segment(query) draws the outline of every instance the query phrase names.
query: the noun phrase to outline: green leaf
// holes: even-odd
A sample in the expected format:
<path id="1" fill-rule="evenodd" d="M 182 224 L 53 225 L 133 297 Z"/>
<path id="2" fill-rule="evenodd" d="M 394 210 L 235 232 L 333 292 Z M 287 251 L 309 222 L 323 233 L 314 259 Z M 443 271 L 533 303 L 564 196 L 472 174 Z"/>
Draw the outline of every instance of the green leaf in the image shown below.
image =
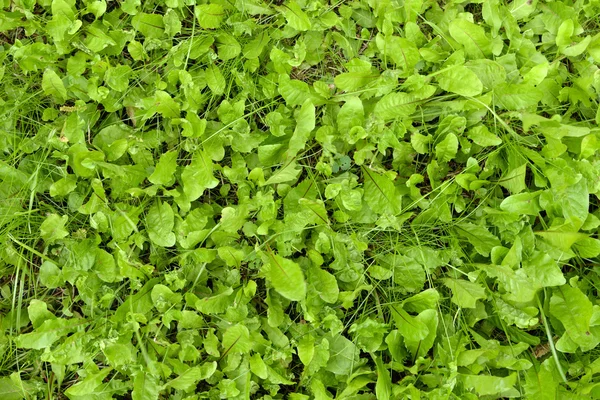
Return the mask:
<path id="1" fill-rule="evenodd" d="M 467 136 L 475 143 L 483 147 L 496 146 L 500 145 L 503 141 L 498 136 L 490 132 L 487 126 L 483 125 L 478 125 L 469 129 Z"/>
<path id="2" fill-rule="evenodd" d="M 564 285 L 566 281 L 556 261 L 547 254 L 536 250 L 531 257 L 523 262 L 523 269 L 531 280 L 534 285 L 538 288 Z"/>
<path id="3" fill-rule="evenodd" d="M 555 400 L 557 395 L 557 391 L 559 383 L 559 379 L 555 375 L 555 361 L 551 358 L 547 359 L 537 367 L 531 368 L 526 371 L 526 382 L 524 386 L 527 398 L 543 400 Z"/>
<path id="4" fill-rule="evenodd" d="M 174 174 L 177 167 L 177 163 L 178 151 L 171 151 L 162 155 L 153 172 L 148 178 L 149 181 L 154 184 L 167 186 L 174 181 Z"/>
<path id="5" fill-rule="evenodd" d="M 338 130 L 343 134 L 348 134 L 351 128 L 358 126 L 363 126 L 364 118 L 364 110 L 362 101 L 357 97 L 351 97 L 346 99 L 337 116 L 337 120 Z"/>
<path id="6" fill-rule="evenodd" d="M 175 234 L 173 233 L 174 221 L 174 214 L 171 206 L 167 203 L 162 203 L 159 199 L 151 206 L 146 215 L 146 225 L 148 233 L 150 239 L 155 245 L 163 247 L 170 247 L 174 245 L 176 240 Z"/>
<path id="7" fill-rule="evenodd" d="M 218 4 L 210 3 L 212 4 L 203 4 L 195 6 L 195 14 L 198 20 L 200 27 L 204 29 L 216 29 L 220 27 L 225 17 L 225 11 L 222 5 Z"/>
<path id="8" fill-rule="evenodd" d="M 449 25 L 449 32 L 453 39 L 454 39 L 464 47 L 465 53 L 469 58 L 475 59 L 492 57 L 492 41 L 486 36 L 484 28 L 480 25 L 478 25 L 461 18 L 457 18 L 452 20 Z"/>
<path id="9" fill-rule="evenodd" d="M 19 400 L 28 398 L 28 393 L 21 387 L 17 385 L 8 377 L 0 377 L 0 395 L 3 399 L 10 400 Z"/>
<path id="10" fill-rule="evenodd" d="M 181 295 L 175 293 L 165 285 L 160 284 L 153 286 L 151 293 L 151 297 L 153 304 L 156 309 L 162 313 L 164 313 L 176 305 L 181 301 Z"/>
<path id="11" fill-rule="evenodd" d="M 377 379 L 375 390 L 376 396 L 378 400 L 388 400 L 391 398 L 392 390 L 392 384 L 390 374 L 388 370 L 385 367 L 380 357 L 374 357 L 376 365 Z"/>
<path id="12" fill-rule="evenodd" d="M 56 288 L 64 284 L 64 280 L 62 277 L 62 272 L 60 268 L 54 263 L 50 261 L 44 261 L 40 267 L 39 274 L 39 279 L 41 284 L 49 288 Z"/>
<path id="13" fill-rule="evenodd" d="M 251 349 L 252 345 L 249 334 L 248 328 L 241 324 L 237 324 L 228 328 L 223 335 L 222 345 L 224 352 L 227 352 L 227 354 L 246 353 Z"/>
<path id="14" fill-rule="evenodd" d="M 339 289 L 338 285 L 337 280 L 334 275 L 325 270 L 316 267 L 311 269 L 311 279 L 319 296 L 324 301 L 328 303 L 333 304 L 337 302 L 339 294 Z"/>
<path id="15" fill-rule="evenodd" d="M 115 67 L 111 67 L 107 70 L 104 78 L 107 85 L 113 89 L 123 93 L 129 86 L 129 76 L 132 71 L 130 66 L 126 65 L 119 65 Z"/>
<path id="16" fill-rule="evenodd" d="M 451 160 L 456 156 L 458 149 L 458 139 L 455 134 L 449 132 L 444 139 L 436 145 L 436 158 L 441 162 L 447 162 Z"/>
<path id="17" fill-rule="evenodd" d="M 51 243 L 57 240 L 65 238 L 70 233 L 64 228 L 68 220 L 68 216 L 64 215 L 60 216 L 56 214 L 49 214 L 46 218 L 42 223 L 40 227 L 40 235 L 47 243 Z"/>
<path id="18" fill-rule="evenodd" d="M 54 99 L 60 103 L 64 103 L 67 98 L 67 91 L 63 82 L 56 72 L 51 69 L 45 69 L 42 80 L 42 89 L 46 95 L 54 97 Z"/>
<path id="19" fill-rule="evenodd" d="M 206 379 L 213 375 L 217 367 L 217 363 L 214 361 L 206 363 L 199 367 L 195 367 L 189 368 L 182 373 L 176 378 L 168 382 L 165 386 L 186 392 L 190 392 L 194 390 L 199 381 Z"/>
<path id="20" fill-rule="evenodd" d="M 411 94 L 403 93 L 391 93 L 384 96 L 375 106 L 374 113 L 383 120 L 401 119 L 407 117 L 415 111 L 419 100 Z"/>
<path id="21" fill-rule="evenodd" d="M 217 35 L 216 44 L 219 58 L 224 61 L 236 58 L 241 52 L 241 47 L 239 43 L 234 36 L 224 33 Z"/>
<path id="22" fill-rule="evenodd" d="M 393 272 L 394 281 L 398 286 L 398 290 L 403 293 L 410 293 L 420 291 L 424 286 L 426 279 L 425 270 L 421 265 L 412 258 L 395 253 L 393 254 L 385 258 L 385 259 L 389 264 Z"/>
<path id="23" fill-rule="evenodd" d="M 282 7 L 282 12 L 287 22 L 290 27 L 299 31 L 306 31 L 312 29 L 311 20 L 298 4 L 296 1 L 292 0 L 285 3 Z"/>
<path id="24" fill-rule="evenodd" d="M 315 107 L 309 98 L 304 103 L 296 116 L 296 126 L 293 134 L 290 140 L 288 153 L 288 157 L 294 157 L 300 150 L 304 149 L 305 145 L 309 138 L 311 133 L 315 127 Z"/>
<path id="25" fill-rule="evenodd" d="M 111 368 L 105 368 L 100 371 L 86 376 L 83 380 L 70 387 L 64 392 L 67 397 L 72 398 L 76 396 L 89 396 L 95 394 L 98 387 L 103 384 L 104 379 L 108 376 L 113 369 Z"/>
<path id="26" fill-rule="evenodd" d="M 401 197 L 396 191 L 393 181 L 386 176 L 381 175 L 363 166 L 364 194 L 363 198 L 372 210 L 377 213 L 382 213 L 397 214 L 401 212 L 402 203 L 401 201 Z"/>
<path id="27" fill-rule="evenodd" d="M 412 355 L 414 359 L 425 357 L 433 345 L 436 338 L 436 334 L 438 325 L 438 315 L 437 310 L 429 309 L 425 310 L 415 317 L 415 321 L 419 321 L 427 327 L 428 333 L 426 337 L 422 339 L 416 340 L 412 338 L 405 337 L 405 345 Z"/>
<path id="28" fill-rule="evenodd" d="M 265 274 L 268 280 L 279 294 L 288 299 L 294 301 L 302 301 L 306 295 L 306 285 L 303 272 L 299 265 L 292 261 L 275 254 L 270 254 L 268 263 L 264 265 Z"/>
<path id="29" fill-rule="evenodd" d="M 445 284 L 444 285 L 451 289 L 453 294 L 452 298 L 452 302 L 463 308 L 475 308 L 477 300 L 486 299 L 485 289 L 480 284 L 461 279 L 456 279 L 446 278 L 441 281 Z"/>
<path id="30" fill-rule="evenodd" d="M 472 244 L 477 252 L 482 255 L 487 257 L 493 248 L 493 247 L 500 246 L 501 244 L 497 237 L 491 234 L 485 227 L 469 223 L 460 223 L 462 224 L 457 224 L 456 229 L 457 234 L 465 239 Z"/>
<path id="31" fill-rule="evenodd" d="M 219 182 L 213 175 L 213 163 L 203 151 L 196 151 L 193 156 L 191 164 L 183 168 L 181 178 L 183 185 L 183 191 L 189 201 L 193 201 L 202 196 L 205 190 L 214 188 Z"/>
<path id="32" fill-rule="evenodd" d="M 389 57 L 394 63 L 402 68 L 405 72 L 410 73 L 413 71 L 416 65 L 420 61 L 421 56 L 417 47 L 414 43 L 407 39 L 396 36 L 386 36 L 385 40 L 380 33 L 376 38 L 376 43 L 383 56 Z"/>
<path id="33" fill-rule="evenodd" d="M 291 161 L 274 172 L 268 180 L 263 185 L 268 185 L 289 182 L 297 179 L 299 175 L 302 170 L 295 161 Z"/>
<path id="34" fill-rule="evenodd" d="M 162 37 L 164 33 L 164 25 L 163 16 L 156 14 L 150 14 L 142 12 L 137 14 L 132 18 L 131 23 L 133 27 L 144 35 L 147 39 L 157 39 Z"/>
<path id="35" fill-rule="evenodd" d="M 315 340 L 313 336 L 309 334 L 309 335 L 302 336 L 298 342 L 297 349 L 298 356 L 303 364 L 307 367 L 311 362 L 315 352 L 315 345 L 314 347 Z"/>
<path id="36" fill-rule="evenodd" d="M 207 85 L 215 95 L 221 95 L 225 92 L 226 86 L 226 82 L 224 76 L 223 76 L 219 67 L 215 65 L 211 65 L 210 67 L 206 69 L 206 74 L 205 76 Z"/>
<path id="37" fill-rule="evenodd" d="M 405 339 L 413 342 L 417 342 L 425 339 L 429 334 L 429 328 L 424 322 L 410 315 L 403 309 L 394 305 L 390 305 L 390 309 L 397 328 L 400 333 Z"/>
<path id="38" fill-rule="evenodd" d="M 518 214 L 533 215 L 537 215 L 542 209 L 539 203 L 539 198 L 541 191 L 529 192 L 512 195 L 504 199 L 500 205 L 501 209 L 508 212 Z"/>
<path id="39" fill-rule="evenodd" d="M 143 372 L 139 372 L 135 375 L 132 394 L 132 400 L 157 400 L 159 396 L 161 388 L 158 384 L 157 379 L 150 374 Z"/>
<path id="40" fill-rule="evenodd" d="M 464 66 L 454 66 L 436 76 L 440 87 L 444 90 L 449 92 L 458 94 L 462 96 L 472 97 L 481 94 L 483 90 L 483 85 L 476 74 L 471 70 Z"/>
<path id="41" fill-rule="evenodd" d="M 70 174 L 59 180 L 54 182 L 50 187 L 49 192 L 52 197 L 61 197 L 66 196 L 77 188 L 77 178 L 74 174 Z"/>
<path id="42" fill-rule="evenodd" d="M 172 118 L 176 118 L 180 117 L 180 106 L 167 92 L 160 90 L 156 90 L 154 97 L 154 105 L 156 112 L 157 112 L 165 117 Z"/>
<path id="43" fill-rule="evenodd" d="M 590 323 L 594 312 L 592 303 L 584 293 L 578 288 L 566 285 L 556 288 L 550 300 L 550 312 L 552 316 L 560 321 L 563 325 L 569 338 L 575 342 L 583 351 L 587 351 L 598 345 L 600 339 L 590 333 Z"/>
<path id="44" fill-rule="evenodd" d="M 505 377 L 481 375 L 465 375 L 463 374 L 459 375 L 465 387 L 474 390 L 479 396 L 491 396 L 510 397 L 519 396 L 519 391 L 513 388 L 517 381 L 517 373 L 513 373 Z"/>
<path id="45" fill-rule="evenodd" d="M 61 338 L 69 334 L 78 321 L 74 321 L 57 318 L 55 319 L 49 319 L 44 322 L 32 332 L 17 336 L 15 340 L 17 347 L 28 349 L 42 349 L 49 348 Z"/>
<path id="46" fill-rule="evenodd" d="M 495 100 L 498 107 L 511 111 L 513 111 L 535 107 L 543 98 L 543 94 L 539 88 L 523 84 L 517 84 L 503 83 L 496 86 L 493 91 Z"/>

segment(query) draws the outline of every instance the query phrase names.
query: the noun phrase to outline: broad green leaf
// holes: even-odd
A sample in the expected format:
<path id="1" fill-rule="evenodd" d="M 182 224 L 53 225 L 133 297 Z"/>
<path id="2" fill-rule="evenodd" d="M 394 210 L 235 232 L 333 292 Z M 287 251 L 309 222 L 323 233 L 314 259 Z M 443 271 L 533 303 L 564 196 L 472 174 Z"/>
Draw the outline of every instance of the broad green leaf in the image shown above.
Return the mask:
<path id="1" fill-rule="evenodd" d="M 224 61 L 230 60 L 236 58 L 241 52 L 241 46 L 234 36 L 229 34 L 223 33 L 217 36 L 216 44 L 219 58 Z"/>
<path id="2" fill-rule="evenodd" d="M 405 93 L 391 93 L 384 96 L 375 106 L 374 113 L 383 120 L 389 120 L 406 118 L 415 111 L 419 100 L 411 94 Z"/>
<path id="3" fill-rule="evenodd" d="M 302 170 L 294 160 L 281 167 L 275 171 L 273 173 L 265 183 L 264 181 L 264 185 L 268 185 L 281 183 L 288 182 L 292 181 L 298 178 L 299 175 Z"/>
<path id="4" fill-rule="evenodd" d="M 578 232 L 545 231 L 536 231 L 535 234 L 540 237 L 545 241 L 558 249 L 566 252 L 570 250 L 573 245 L 579 241 L 588 238 L 588 235 Z"/>
<path id="5" fill-rule="evenodd" d="M 156 112 L 157 112 L 165 117 L 176 118 L 180 117 L 180 106 L 167 92 L 160 90 L 156 90 L 154 97 L 154 105 Z"/>
<path id="6" fill-rule="evenodd" d="M 491 234 L 485 227 L 469 223 L 461 223 L 456 226 L 456 233 L 463 238 L 472 244 L 477 252 L 482 255 L 487 257 L 491 251 L 493 247 L 502 245 L 501 244 L 497 237 Z"/>
<path id="7" fill-rule="evenodd" d="M 498 107 L 511 111 L 513 111 L 535 107 L 543 98 L 543 94 L 540 89 L 533 86 L 522 84 L 517 84 L 503 83 L 496 86 L 493 90 L 495 101 Z"/>
<path id="8" fill-rule="evenodd" d="M 438 315 L 437 310 L 429 309 L 425 310 L 415 317 L 414 321 L 419 321 L 427 327 L 428 333 L 426 337 L 422 339 L 416 340 L 412 338 L 405 337 L 405 344 L 415 360 L 420 357 L 425 357 L 433 345 L 436 338 L 436 334 L 438 325 Z"/>
<path id="9" fill-rule="evenodd" d="M 252 356 L 249 361 L 251 371 L 257 376 L 262 379 L 267 379 L 268 375 L 268 371 L 267 366 L 264 362 L 259 354 L 255 352 Z"/>
<path id="10" fill-rule="evenodd" d="M 310 99 L 307 99 L 302 106 L 296 116 L 296 126 L 293 134 L 290 140 L 288 152 L 288 157 L 294 157 L 300 150 L 304 149 L 312 131 L 315 127 L 315 108 Z"/>
<path id="11" fill-rule="evenodd" d="M 173 233 L 174 221 L 174 214 L 170 205 L 157 200 L 150 208 L 145 217 L 148 234 L 150 239 L 155 245 L 163 247 L 170 247 L 174 245 L 176 240 L 175 234 Z"/>
<path id="12" fill-rule="evenodd" d="M 131 21 L 132 26 L 148 39 L 157 39 L 163 36 L 164 32 L 164 23 L 162 15 L 156 14 L 151 14 L 142 12 L 136 14 Z"/>
<path id="13" fill-rule="evenodd" d="M 555 289 L 550 300 L 550 312 L 552 316 L 560 321 L 563 325 L 569 338 L 575 342 L 583 351 L 587 351 L 598 345 L 600 339 L 590 333 L 590 324 L 593 314 L 593 304 L 583 292 L 579 288 L 573 287 L 568 284 Z"/>
<path id="14" fill-rule="evenodd" d="M 66 196 L 77 188 L 77 178 L 74 174 L 70 174 L 65 177 L 59 180 L 54 182 L 50 187 L 49 192 L 52 197 L 59 197 Z"/>
<path id="15" fill-rule="evenodd" d="M 174 180 L 174 174 L 177 167 L 177 163 L 178 151 L 172 151 L 162 154 L 152 174 L 148 178 L 149 181 L 154 184 L 166 186 Z"/>
<path id="16" fill-rule="evenodd" d="M 232 326 L 228 328 L 223 335 L 222 346 L 224 352 L 227 352 L 227 354 L 246 353 L 252 348 L 252 343 L 250 339 L 248 328 L 241 324 L 237 324 Z"/>
<path id="17" fill-rule="evenodd" d="M 74 385 L 70 387 L 64 392 L 67 397 L 71 398 L 75 396 L 89 396 L 94 394 L 97 392 L 97 388 L 102 385 L 104 380 L 110 373 L 114 369 L 110 368 L 104 368 L 98 372 L 88 375 L 82 380 Z"/>
<path id="18" fill-rule="evenodd" d="M 128 65 L 119 65 L 115 67 L 111 67 L 107 70 L 104 78 L 107 85 L 111 88 L 120 92 L 124 92 L 129 86 L 129 77 L 132 71 Z"/>
<path id="19" fill-rule="evenodd" d="M 527 398 L 543 400 L 555 400 L 557 395 L 557 390 L 559 382 L 554 372 L 555 368 L 554 360 L 550 357 L 538 366 L 526 370 L 526 382 L 524 386 Z"/>
<path id="20" fill-rule="evenodd" d="M 56 72 L 51 69 L 45 69 L 42 80 L 42 88 L 45 94 L 53 97 L 60 103 L 64 103 L 67 98 L 67 91 L 63 82 Z"/>
<path id="21" fill-rule="evenodd" d="M 475 308 L 477 300 L 486 299 L 485 289 L 480 284 L 461 279 L 456 279 L 446 278 L 442 280 L 443 284 L 452 290 L 453 295 L 452 298 L 452 302 L 463 308 Z"/>
<path id="22" fill-rule="evenodd" d="M 214 29 L 219 28 L 226 15 L 223 6 L 219 4 L 212 3 L 210 4 L 203 4 L 195 6 L 195 14 L 198 20 L 200 27 L 204 29 Z"/>
<path id="23" fill-rule="evenodd" d="M 351 128 L 355 126 L 362 126 L 364 119 L 364 110 L 362 101 L 357 97 L 351 97 L 347 98 L 344 104 L 341 108 L 337 116 L 337 122 L 338 130 L 343 134 L 348 134 Z"/>
<path id="24" fill-rule="evenodd" d="M 282 5 L 281 10 L 284 15 L 287 22 L 290 27 L 299 31 L 306 31 L 312 28 L 311 21 L 307 14 L 301 8 L 296 1 L 292 0 L 293 1 L 289 1 Z"/>
<path id="25" fill-rule="evenodd" d="M 334 275 L 325 270 L 316 267 L 311 269 L 310 268 L 311 276 L 311 280 L 314 284 L 315 288 L 322 300 L 328 303 L 332 304 L 336 303 L 338 299 L 339 291 L 337 280 Z"/>
<path id="26" fill-rule="evenodd" d="M 41 284 L 49 288 L 56 288 L 64 284 L 64 280 L 62 277 L 62 272 L 60 268 L 53 262 L 49 261 L 45 261 L 40 265 L 39 275 L 39 279 Z"/>
<path id="27" fill-rule="evenodd" d="M 199 381 L 210 378 L 214 372 L 217 366 L 215 361 L 208 362 L 199 367 L 195 366 L 186 370 L 176 378 L 168 382 L 165 386 L 186 392 L 194 390 Z"/>
<path id="28" fill-rule="evenodd" d="M 139 372 L 135 375 L 132 394 L 132 400 L 157 400 L 159 396 L 161 388 L 158 384 L 157 379 L 149 373 Z"/>
<path id="29" fill-rule="evenodd" d="M 488 375 L 464 375 L 462 374 L 459 376 L 463 383 L 465 388 L 474 390 L 479 396 L 492 396 L 509 397 L 520 396 L 519 391 L 514 388 L 514 386 L 517 382 L 517 373 L 513 373 L 505 377 L 501 377 Z"/>
<path id="30" fill-rule="evenodd" d="M 303 364 L 307 367 L 311 362 L 315 353 L 315 340 L 312 335 L 308 334 L 300 338 L 298 342 L 297 349 L 298 356 Z"/>
<path id="31" fill-rule="evenodd" d="M 420 264 L 410 257 L 398 254 L 395 253 L 384 258 L 392 269 L 393 273 L 394 281 L 398 286 L 398 290 L 403 293 L 411 293 L 419 291 L 423 288 L 426 280 L 425 270 Z"/>
<path id="32" fill-rule="evenodd" d="M 392 384 L 390 374 L 388 370 L 385 367 L 380 357 L 374 357 L 376 365 L 377 379 L 375 390 L 376 394 L 378 400 L 388 400 L 391 398 L 392 390 Z"/>
<path id="33" fill-rule="evenodd" d="M 451 36 L 464 47 L 466 55 L 470 58 L 474 59 L 485 58 L 489 58 L 492 54 L 492 41 L 486 36 L 484 28 L 480 25 L 478 25 L 461 18 L 458 18 L 451 21 L 449 25 L 449 31 Z"/>
<path id="34" fill-rule="evenodd" d="M 535 192 L 528 192 L 512 195 L 504 199 L 500 205 L 501 209 L 508 212 L 517 214 L 536 215 L 542 210 L 539 203 L 539 198 L 541 191 Z"/>
<path id="35" fill-rule="evenodd" d="M 484 147 L 493 146 L 497 146 L 501 144 L 502 140 L 496 135 L 489 131 L 488 127 L 484 125 L 478 125 L 474 127 L 469 129 L 467 136 L 475 143 L 479 145 Z"/>
<path id="36" fill-rule="evenodd" d="M 46 218 L 42 223 L 40 227 L 40 235 L 47 243 L 51 243 L 57 240 L 65 238 L 70 233 L 64 228 L 68 220 L 68 216 L 64 215 L 60 216 L 56 214 L 49 214 Z"/>
<path id="37" fill-rule="evenodd" d="M 384 57 L 389 57 L 394 63 L 402 68 L 406 73 L 411 73 L 414 68 L 421 58 L 419 51 L 416 45 L 408 39 L 396 36 L 386 36 L 385 38 L 379 34 L 376 38 L 376 44 Z"/>
<path id="38" fill-rule="evenodd" d="M 546 254 L 542 252 L 535 252 L 528 260 L 523 261 L 523 268 L 531 280 L 534 286 L 539 287 L 548 287 L 565 285 L 566 281 L 556 261 Z"/>
<path id="39" fill-rule="evenodd" d="M 429 334 L 429 328 L 424 322 L 412 316 L 399 306 L 394 305 L 390 305 L 390 311 L 395 322 L 397 329 L 404 338 L 413 342 L 417 342 L 425 339 Z"/>
<path id="40" fill-rule="evenodd" d="M 193 201 L 202 196 L 205 190 L 214 188 L 219 182 L 213 175 L 213 163 L 203 151 L 196 151 L 193 156 L 191 164 L 184 167 L 181 175 L 181 179 L 183 184 L 183 191 L 189 201 Z"/>
<path id="41" fill-rule="evenodd" d="M 32 332 L 17 336 L 15 340 L 17 347 L 28 349 L 42 349 L 49 348 L 61 338 L 69 334 L 78 322 L 59 318 L 55 319 L 49 319 L 44 322 Z"/>
<path id="42" fill-rule="evenodd" d="M 302 301 L 306 295 L 306 285 L 303 272 L 299 265 L 292 261 L 275 254 L 270 254 L 268 263 L 264 265 L 265 273 L 266 277 L 273 286 L 277 292 L 287 299 L 294 301 Z"/>
<path id="43" fill-rule="evenodd" d="M 454 133 L 448 133 L 442 141 L 437 144 L 435 148 L 436 152 L 436 158 L 441 162 L 447 162 L 451 160 L 456 156 L 458 149 L 458 139 Z"/>
<path id="44" fill-rule="evenodd" d="M 326 370 L 332 372 L 337 375 L 349 375 L 353 370 L 355 368 L 359 358 L 360 351 L 354 343 L 342 335 L 336 335 L 330 334 L 325 337 L 329 343 L 329 350 L 330 356 L 326 366 Z"/>
<path id="45" fill-rule="evenodd" d="M 215 65 L 211 65 L 210 67 L 206 69 L 206 82 L 208 86 L 215 95 L 221 95 L 225 92 L 226 86 L 226 82 L 224 76 L 223 76 L 219 67 Z"/>
<path id="46" fill-rule="evenodd" d="M 233 303 L 233 299 L 231 295 L 233 293 L 233 289 L 230 287 L 218 294 L 200 299 L 194 296 L 193 301 L 193 306 L 199 311 L 204 314 L 217 314 L 225 312 L 229 306 Z"/>
<path id="47" fill-rule="evenodd" d="M 505 175 L 501 178 L 500 185 L 501 185 L 510 191 L 511 194 L 516 194 L 521 192 L 526 189 L 525 179 L 526 177 L 527 164 L 523 164 L 507 171 Z"/>
<path id="48" fill-rule="evenodd" d="M 363 198 L 372 210 L 377 213 L 383 213 L 396 214 L 400 213 L 402 205 L 401 200 L 401 196 L 397 194 L 393 181 L 386 176 L 380 174 L 363 166 L 362 171 L 363 171 L 364 189 L 364 194 Z"/>
<path id="49" fill-rule="evenodd" d="M 18 400 L 25 399 L 29 397 L 27 391 L 25 391 L 23 387 L 14 383 L 9 377 L 2 377 L 0 380 L 0 395 L 3 399 L 10 400 Z"/>
<path id="50" fill-rule="evenodd" d="M 181 295 L 174 292 L 166 286 L 161 284 L 158 284 L 153 287 L 151 294 L 151 298 L 154 306 L 159 312 L 163 313 L 167 311 L 172 307 L 178 304 L 181 300 Z"/>
<path id="51" fill-rule="evenodd" d="M 483 85 L 476 74 L 471 70 L 464 66 L 455 66 L 439 74 L 437 78 L 439 85 L 443 90 L 463 96 L 472 97 L 481 94 L 483 90 Z"/>

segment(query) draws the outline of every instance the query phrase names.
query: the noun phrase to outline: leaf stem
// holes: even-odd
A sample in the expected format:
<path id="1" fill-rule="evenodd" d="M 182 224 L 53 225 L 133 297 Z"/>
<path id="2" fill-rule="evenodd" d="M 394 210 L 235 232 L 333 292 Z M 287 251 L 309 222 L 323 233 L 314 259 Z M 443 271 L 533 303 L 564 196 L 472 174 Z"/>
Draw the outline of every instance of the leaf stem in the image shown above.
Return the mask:
<path id="1" fill-rule="evenodd" d="M 548 343 L 550 347 L 557 369 L 564 383 L 568 383 L 566 376 L 559 361 L 557 353 L 554 345 L 553 336 L 551 332 L 550 327 L 545 315 L 542 305 L 540 301 L 539 296 L 536 296 L 536 300 L 539 308 L 546 333 L 548 339 Z"/>

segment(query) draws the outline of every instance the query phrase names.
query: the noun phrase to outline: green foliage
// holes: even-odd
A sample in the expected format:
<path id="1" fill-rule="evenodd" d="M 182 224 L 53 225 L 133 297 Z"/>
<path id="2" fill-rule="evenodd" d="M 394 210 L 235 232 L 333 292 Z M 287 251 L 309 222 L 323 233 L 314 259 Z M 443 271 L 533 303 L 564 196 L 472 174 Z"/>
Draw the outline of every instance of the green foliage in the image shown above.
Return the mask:
<path id="1" fill-rule="evenodd" d="M 600 266 L 600 157 L 600 39 L 600 2 L 361 0 L 342 2 L 322 0 L 247 1 L 129 0 L 16 0 L 0 2 L 0 355 L 0 394 L 9 399 L 61 398 L 76 399 L 444 399 L 507 398 L 578 399 L 599 397 Z"/>

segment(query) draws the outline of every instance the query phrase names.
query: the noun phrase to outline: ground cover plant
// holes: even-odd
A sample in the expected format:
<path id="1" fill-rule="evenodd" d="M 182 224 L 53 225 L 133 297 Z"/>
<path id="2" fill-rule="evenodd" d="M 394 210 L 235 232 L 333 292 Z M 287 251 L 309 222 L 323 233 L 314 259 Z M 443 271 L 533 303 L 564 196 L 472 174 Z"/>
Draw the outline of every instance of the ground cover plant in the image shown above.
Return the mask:
<path id="1" fill-rule="evenodd" d="M 0 394 L 3 399 L 468 399 L 489 398 L 582 399 L 599 397 L 600 351 L 599 255 L 600 123 L 600 1 L 272 0 L 0 0 Z"/>

